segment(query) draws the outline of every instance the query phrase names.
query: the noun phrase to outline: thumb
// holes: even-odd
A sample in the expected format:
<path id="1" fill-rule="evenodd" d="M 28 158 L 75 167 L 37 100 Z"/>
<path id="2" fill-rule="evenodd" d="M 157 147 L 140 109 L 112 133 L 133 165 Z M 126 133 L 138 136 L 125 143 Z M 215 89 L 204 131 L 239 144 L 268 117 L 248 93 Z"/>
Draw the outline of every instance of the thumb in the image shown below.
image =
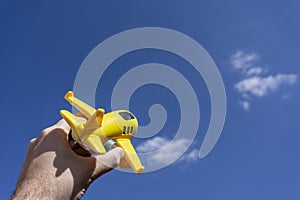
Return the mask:
<path id="1" fill-rule="evenodd" d="M 95 172 L 95 177 L 98 177 L 114 168 L 116 168 L 120 163 L 120 162 L 124 155 L 122 148 L 118 147 L 116 147 L 105 154 L 96 156 L 95 157 L 97 161 Z"/>

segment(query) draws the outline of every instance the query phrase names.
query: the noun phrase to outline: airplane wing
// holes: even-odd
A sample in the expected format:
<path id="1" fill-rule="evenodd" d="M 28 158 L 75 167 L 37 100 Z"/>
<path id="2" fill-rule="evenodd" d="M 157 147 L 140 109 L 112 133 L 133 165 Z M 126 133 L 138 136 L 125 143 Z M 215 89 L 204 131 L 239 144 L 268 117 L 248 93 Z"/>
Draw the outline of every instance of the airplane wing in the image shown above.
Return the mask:
<path id="1" fill-rule="evenodd" d="M 93 135 L 93 134 L 89 136 L 83 141 L 88 147 L 89 148 L 95 153 L 99 154 L 103 154 L 107 152 L 106 151 L 103 145 L 100 137 L 96 135 Z"/>
<path id="2" fill-rule="evenodd" d="M 126 159 L 131 167 L 135 172 L 135 173 L 139 174 L 143 172 L 144 170 L 144 166 L 142 166 L 140 161 L 133 146 L 132 145 L 130 139 L 124 138 L 118 138 L 120 139 L 116 139 L 117 144 L 124 150 L 124 154 Z"/>
<path id="3" fill-rule="evenodd" d="M 75 97 L 72 91 L 70 91 L 65 94 L 65 99 L 77 109 L 87 118 L 89 118 L 93 115 L 96 110 L 92 107 L 87 104 L 79 99 Z"/>

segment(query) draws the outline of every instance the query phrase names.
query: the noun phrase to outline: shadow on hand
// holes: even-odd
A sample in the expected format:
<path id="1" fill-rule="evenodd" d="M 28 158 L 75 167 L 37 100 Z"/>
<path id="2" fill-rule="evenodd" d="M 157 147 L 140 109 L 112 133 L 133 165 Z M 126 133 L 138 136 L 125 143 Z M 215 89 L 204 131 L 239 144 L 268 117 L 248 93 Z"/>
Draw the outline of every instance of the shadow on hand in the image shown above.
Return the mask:
<path id="1" fill-rule="evenodd" d="M 48 152 L 54 152 L 54 154 L 50 154 L 45 158 L 48 160 L 44 161 L 49 165 L 52 160 L 52 166 L 46 166 L 44 167 L 51 169 L 56 168 L 55 177 L 60 177 L 66 170 L 70 170 L 70 174 L 65 184 L 72 184 L 73 186 L 71 197 L 71 199 L 77 198 L 82 196 L 88 187 L 91 182 L 97 178 L 94 173 L 96 166 L 96 158 L 90 156 L 90 154 L 82 148 L 79 144 L 73 145 L 73 147 L 70 146 L 66 132 L 60 128 L 56 128 L 46 133 L 42 133 L 39 138 L 39 142 L 37 143 L 35 148 L 34 157 L 36 158 L 41 155 Z M 112 169 L 107 169 L 104 174 Z"/>

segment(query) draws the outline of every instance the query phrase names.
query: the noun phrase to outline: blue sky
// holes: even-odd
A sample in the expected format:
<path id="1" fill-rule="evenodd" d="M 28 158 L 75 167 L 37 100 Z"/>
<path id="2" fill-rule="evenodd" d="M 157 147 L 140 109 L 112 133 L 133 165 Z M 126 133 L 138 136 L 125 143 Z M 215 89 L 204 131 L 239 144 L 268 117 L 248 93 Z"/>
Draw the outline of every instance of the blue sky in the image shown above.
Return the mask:
<path id="1" fill-rule="evenodd" d="M 194 76 L 192 71 L 184 61 L 173 55 L 161 51 L 149 50 L 133 52 L 115 61 L 100 84 L 96 97 L 96 105 L 109 109 L 110 97 L 112 85 L 123 72 L 138 64 L 153 62 L 168 64 L 188 77 L 200 100 L 201 114 L 200 128 L 194 143 L 180 160 L 168 167 L 151 173 L 136 175 L 114 171 L 98 180 L 90 187 L 83 199 L 107 198 L 112 199 L 128 198 L 135 199 L 174 199 L 193 198 L 210 200 L 229 199 L 300 199 L 300 165 L 299 156 L 300 150 L 299 119 L 300 115 L 299 54 L 300 34 L 299 17 L 300 1 L 191 1 L 187 2 L 173 1 L 111 1 L 107 2 L 93 1 L 33 1 L 0 1 L 0 8 L 0 72 L 2 139 L 0 186 L 0 199 L 7 199 L 12 192 L 24 160 L 28 141 L 39 134 L 42 129 L 52 124 L 59 119 L 59 109 L 72 109 L 63 98 L 65 92 L 72 89 L 77 72 L 83 60 L 94 47 L 109 37 L 123 31 L 134 28 L 151 26 L 169 28 L 186 34 L 202 45 L 217 64 L 225 85 L 227 97 L 227 113 L 225 125 L 221 136 L 216 146 L 208 156 L 201 160 L 194 157 L 202 142 L 209 123 L 210 115 L 210 102 L 208 92 L 201 77 Z M 170 140 L 177 129 L 180 116 L 177 99 L 168 89 L 155 85 L 147 85 L 137 91 L 131 99 L 130 106 L 139 119 L 141 124 L 146 124 L 150 121 L 146 114 L 150 104 L 162 103 L 170 114 L 163 130 L 153 137 L 146 139 L 136 139 L 132 141 L 142 150 L 146 148 L 156 148 Z"/>

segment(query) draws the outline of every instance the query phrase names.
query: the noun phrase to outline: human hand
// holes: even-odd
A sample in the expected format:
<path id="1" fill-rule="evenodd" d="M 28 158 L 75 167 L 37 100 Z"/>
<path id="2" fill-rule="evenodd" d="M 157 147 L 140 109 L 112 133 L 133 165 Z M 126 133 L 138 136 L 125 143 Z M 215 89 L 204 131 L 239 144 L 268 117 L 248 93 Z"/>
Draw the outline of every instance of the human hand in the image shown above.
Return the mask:
<path id="1" fill-rule="evenodd" d="M 76 146 L 71 147 L 68 140 L 68 135 L 70 128 L 64 120 L 60 120 L 57 124 L 45 129 L 37 138 L 31 140 L 28 146 L 27 155 L 19 178 L 14 193 L 11 198 L 12 200 L 27 199 L 80 199 L 92 182 L 102 175 L 108 172 L 112 169 L 118 166 L 124 154 L 122 149 L 118 147 L 115 148 L 103 155 L 99 155 L 92 157 L 85 157 L 77 154 L 80 152 L 84 152 L 84 150 L 75 145 Z"/>

